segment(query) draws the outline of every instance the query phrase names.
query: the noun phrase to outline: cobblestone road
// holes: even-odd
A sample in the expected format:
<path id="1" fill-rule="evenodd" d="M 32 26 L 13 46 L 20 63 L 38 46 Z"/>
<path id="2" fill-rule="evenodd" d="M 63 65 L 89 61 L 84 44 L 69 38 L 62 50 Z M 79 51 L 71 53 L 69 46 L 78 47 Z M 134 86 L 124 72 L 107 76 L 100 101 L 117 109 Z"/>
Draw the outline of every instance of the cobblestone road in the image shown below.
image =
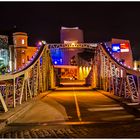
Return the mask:
<path id="1" fill-rule="evenodd" d="M 0 134 L 0 138 L 72 138 L 87 137 L 88 133 L 88 129 L 84 128 L 80 128 L 76 129 L 71 127 L 72 128 L 50 128 L 52 129 L 48 128 L 35 128 L 27 129 L 27 127 L 25 131 L 25 129 L 21 130 L 10 130 L 12 131 L 8 130 L 10 129 L 6 130 Z"/>
<path id="2" fill-rule="evenodd" d="M 59 125 L 49 126 L 42 126 L 44 125 L 38 126 L 21 126 L 19 127 L 18 125 L 14 126 L 9 126 L 4 130 L 1 132 L 0 133 L 0 138 L 140 138 L 140 128 L 139 130 L 140 122 L 138 121 L 134 122 L 129 122 L 123 123 L 125 122 L 115 123 L 104 123 L 85 125 L 69 125 L 63 126 Z"/>

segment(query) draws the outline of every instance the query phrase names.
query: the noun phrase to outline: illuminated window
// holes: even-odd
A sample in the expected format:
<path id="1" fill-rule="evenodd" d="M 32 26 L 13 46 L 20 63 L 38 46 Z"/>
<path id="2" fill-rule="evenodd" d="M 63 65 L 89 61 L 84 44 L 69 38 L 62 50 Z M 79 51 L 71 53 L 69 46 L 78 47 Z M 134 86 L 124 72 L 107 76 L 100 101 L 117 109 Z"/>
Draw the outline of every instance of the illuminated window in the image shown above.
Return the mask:
<path id="1" fill-rule="evenodd" d="M 14 41 L 16 45 L 16 40 L 14 40 Z"/>
<path id="2" fill-rule="evenodd" d="M 23 65 L 25 62 L 25 60 L 23 58 L 22 61 Z"/>
<path id="3" fill-rule="evenodd" d="M 22 40 L 22 44 L 24 44 L 25 43 L 23 38 Z"/>
<path id="4" fill-rule="evenodd" d="M 22 49 L 22 53 L 25 53 L 24 49 L 23 51 Z"/>

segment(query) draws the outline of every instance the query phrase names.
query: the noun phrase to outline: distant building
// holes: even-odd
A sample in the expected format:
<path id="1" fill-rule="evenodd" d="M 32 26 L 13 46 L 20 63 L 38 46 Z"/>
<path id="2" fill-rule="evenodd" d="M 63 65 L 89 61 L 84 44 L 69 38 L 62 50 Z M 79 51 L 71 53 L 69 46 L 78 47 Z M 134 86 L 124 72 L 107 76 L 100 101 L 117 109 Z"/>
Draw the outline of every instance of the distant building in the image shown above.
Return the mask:
<path id="1" fill-rule="evenodd" d="M 75 79 L 84 80 L 85 78 L 88 74 L 90 70 L 89 63 L 90 62 L 85 60 L 78 54 L 80 54 L 84 53 L 85 49 L 84 48 L 78 49 L 80 48 L 73 48 L 72 45 L 73 46 L 78 43 L 84 43 L 83 31 L 77 27 L 69 28 L 65 27 L 61 27 L 60 33 L 60 37 L 61 43 L 65 45 L 68 44 L 70 45 L 71 47 L 66 49 L 64 48 L 51 49 L 51 55 L 52 61 L 56 70 L 59 74 L 60 73 L 62 79 Z"/>
<path id="2" fill-rule="evenodd" d="M 16 69 L 16 70 L 22 67 L 27 63 L 28 63 L 33 56 L 37 50 L 37 47 L 28 46 L 28 38 L 27 33 L 21 32 L 15 32 L 17 33 L 13 33 L 13 45 L 10 46 L 10 59 L 11 65 L 10 63 L 10 68 L 12 71 Z"/>
<path id="3" fill-rule="evenodd" d="M 82 59 L 79 58 L 81 57 L 77 54 L 83 53 L 85 49 L 79 49 L 73 48 L 75 49 L 71 48 L 67 49 L 60 48 L 58 49 L 52 49 L 51 51 L 52 61 L 54 65 L 81 65 L 84 63 L 85 66 L 85 63 L 88 67 L 88 62 L 87 62 Z M 64 44 L 70 44 L 72 46 L 78 43 L 84 43 L 84 38 L 83 31 L 77 27 L 69 28 L 65 27 L 61 27 L 60 33 L 61 43 Z M 74 62 L 73 60 L 74 57 Z M 80 64 L 79 63 L 80 61 Z"/>
<path id="4" fill-rule="evenodd" d="M 83 36 L 83 32 L 80 28 L 79 30 L 79 27 L 68 28 L 66 27 L 61 27 L 60 35 L 61 43 L 65 43 L 63 44 L 67 43 L 65 44 L 70 43 L 83 43 L 84 41 Z"/>
<path id="5" fill-rule="evenodd" d="M 140 72 L 140 60 L 135 60 L 134 63 L 134 68 L 135 70 L 139 70 Z"/>
<path id="6" fill-rule="evenodd" d="M 131 47 L 130 42 L 129 40 L 119 39 L 112 38 L 112 39 L 111 41 L 106 43 L 106 45 L 110 47 L 110 49 L 112 52 L 115 58 L 117 58 L 119 61 L 120 62 L 131 68 L 132 68 L 134 67 L 133 62 L 133 58 L 132 51 Z"/>
<path id="7" fill-rule="evenodd" d="M 9 64 L 9 54 L 8 41 L 8 36 L 4 35 L 0 35 L 0 68 L 4 66 L 7 67 Z"/>

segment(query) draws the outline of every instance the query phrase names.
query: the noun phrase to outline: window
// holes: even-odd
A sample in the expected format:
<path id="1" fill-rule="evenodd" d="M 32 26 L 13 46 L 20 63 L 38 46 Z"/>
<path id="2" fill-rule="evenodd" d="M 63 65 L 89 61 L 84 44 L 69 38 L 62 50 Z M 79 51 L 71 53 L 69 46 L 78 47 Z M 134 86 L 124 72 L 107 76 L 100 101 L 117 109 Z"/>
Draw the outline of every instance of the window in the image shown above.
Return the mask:
<path id="1" fill-rule="evenodd" d="M 25 60 L 23 58 L 22 61 L 23 65 L 25 62 Z"/>
<path id="2" fill-rule="evenodd" d="M 25 52 L 26 51 L 22 50 L 22 53 L 25 54 Z"/>
<path id="3" fill-rule="evenodd" d="M 27 61 L 29 61 L 29 56 L 27 56 Z"/>
<path id="4" fill-rule="evenodd" d="M 24 44 L 25 43 L 23 38 L 22 40 L 22 44 Z"/>
<path id="5" fill-rule="evenodd" d="M 14 43 L 16 44 L 17 43 L 15 38 Z"/>

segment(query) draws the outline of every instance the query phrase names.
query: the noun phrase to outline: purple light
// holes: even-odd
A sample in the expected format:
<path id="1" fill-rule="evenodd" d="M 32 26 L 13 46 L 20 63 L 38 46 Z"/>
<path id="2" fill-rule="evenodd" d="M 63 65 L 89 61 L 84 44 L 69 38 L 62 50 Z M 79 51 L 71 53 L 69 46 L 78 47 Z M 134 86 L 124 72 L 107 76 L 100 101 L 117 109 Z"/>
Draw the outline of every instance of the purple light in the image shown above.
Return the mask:
<path id="1" fill-rule="evenodd" d="M 41 47 L 42 43 L 41 40 L 40 42 L 39 40 L 38 45 L 40 45 Z"/>

